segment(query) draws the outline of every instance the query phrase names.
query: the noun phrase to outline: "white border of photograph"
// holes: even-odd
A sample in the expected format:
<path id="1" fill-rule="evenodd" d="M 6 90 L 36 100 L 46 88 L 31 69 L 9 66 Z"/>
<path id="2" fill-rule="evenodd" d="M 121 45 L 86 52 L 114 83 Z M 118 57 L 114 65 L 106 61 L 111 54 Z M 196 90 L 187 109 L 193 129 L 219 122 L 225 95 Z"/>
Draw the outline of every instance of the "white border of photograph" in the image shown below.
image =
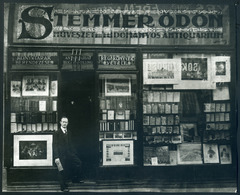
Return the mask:
<path id="1" fill-rule="evenodd" d="M 120 165 L 133 165 L 134 163 L 133 144 L 134 144 L 133 140 L 123 140 L 117 141 L 117 140 L 115 141 L 103 141 L 103 166 Z M 117 158 L 114 158 L 114 156 L 112 156 L 114 152 L 114 150 L 117 152 L 123 152 L 122 158 L 120 160 L 120 156 L 122 155 L 117 155 Z M 130 160 L 128 161 L 125 160 L 125 158 L 124 154 L 128 154 L 129 152 L 129 156 Z M 125 147 L 126 144 L 129 144 L 129 151 L 123 151 Z M 115 148 L 113 149 L 112 147 L 112 153 L 106 150 L 110 148 L 111 148 L 111 146 Z M 107 152 L 111 159 L 111 161 L 108 161 L 107 158 Z"/>
<path id="2" fill-rule="evenodd" d="M 203 144 L 203 149 L 204 163 L 219 163 L 218 145 L 216 144 Z M 207 151 L 207 147 L 209 149 L 211 149 L 211 151 Z M 212 157 L 208 156 L 210 155 L 215 155 Z"/>
<path id="3" fill-rule="evenodd" d="M 216 89 L 216 84 L 214 80 L 213 79 L 214 77 L 215 67 L 212 66 L 211 59 L 211 55 L 197 54 L 183 54 L 178 55 L 174 55 L 173 58 L 176 59 L 180 59 L 181 62 L 181 58 L 207 58 L 207 72 L 208 70 L 207 80 L 181 80 L 178 85 L 174 85 L 173 88 L 176 89 L 184 89 L 188 90 L 195 89 Z"/>
<path id="4" fill-rule="evenodd" d="M 22 88 L 22 96 L 48 96 L 49 94 L 49 76 L 25 76 L 23 77 Z M 30 79 L 34 79 L 34 80 L 38 79 L 42 79 L 46 81 L 45 88 L 43 91 L 38 91 L 34 89 L 31 91 L 29 90 L 28 92 L 27 87 L 27 80 Z"/>
<path id="5" fill-rule="evenodd" d="M 53 156 L 52 145 L 53 139 L 52 135 L 14 135 L 14 149 L 13 162 L 13 166 L 52 166 L 53 164 L 53 159 L 52 154 Z M 28 159 L 24 160 L 18 158 L 20 157 L 19 151 L 20 153 L 19 147 L 20 141 L 47 141 L 47 159 Z"/>
<path id="6" fill-rule="evenodd" d="M 109 81 L 107 80 L 115 80 L 114 78 L 106 78 L 105 81 L 105 96 L 131 96 L 131 80 L 130 78 L 126 79 L 116 78 L 116 80 L 121 80 L 127 81 L 128 79 L 128 85 L 127 85 L 124 87 L 128 87 L 129 90 L 126 92 L 117 92 L 119 91 L 113 92 L 109 92 L 108 89 L 109 85 L 108 87 Z M 124 86 L 124 84 L 123 83 L 119 83 L 117 84 L 122 85 Z M 114 83 L 111 84 L 114 85 Z M 116 82 L 115 85 L 117 85 Z"/>
<path id="7" fill-rule="evenodd" d="M 202 164 L 202 148 L 201 144 L 197 143 L 190 143 L 188 144 L 179 144 L 177 150 L 177 151 L 178 161 L 177 159 L 178 164 Z M 182 157 L 184 156 L 185 157 L 189 156 L 191 159 L 194 154 L 198 159 L 195 158 L 195 161 L 194 159 L 188 160 L 184 160 Z"/>
<path id="8" fill-rule="evenodd" d="M 21 97 L 21 81 L 11 81 L 11 97 Z"/>
<path id="9" fill-rule="evenodd" d="M 181 78 L 181 60 L 179 59 L 143 59 L 143 84 L 177 84 L 180 82 Z M 173 72 L 173 78 L 150 78 L 148 77 L 149 73 L 153 73 L 154 69 L 156 71 L 154 72 L 161 70 L 161 68 L 163 64 L 169 66 L 167 65 L 171 65 L 173 70 L 170 71 Z"/>
<path id="10" fill-rule="evenodd" d="M 232 158 L 231 145 L 227 145 L 227 144 L 225 145 L 219 145 L 219 151 L 220 163 L 223 164 L 232 164 Z M 224 148 L 228 149 L 227 150 L 226 152 L 227 156 L 229 153 L 229 156 L 225 157 L 221 156 L 224 154 L 222 153 L 221 153 Z"/>
<path id="11" fill-rule="evenodd" d="M 212 59 L 212 66 L 215 67 L 214 76 L 214 81 L 217 82 L 230 82 L 231 80 L 231 75 L 230 68 L 231 70 L 230 60 L 230 56 L 212 56 L 211 61 Z M 219 73 L 219 75 L 217 75 L 217 70 L 218 70 L 216 66 L 216 63 L 224 63 L 225 66 L 223 67 L 224 73 Z"/>

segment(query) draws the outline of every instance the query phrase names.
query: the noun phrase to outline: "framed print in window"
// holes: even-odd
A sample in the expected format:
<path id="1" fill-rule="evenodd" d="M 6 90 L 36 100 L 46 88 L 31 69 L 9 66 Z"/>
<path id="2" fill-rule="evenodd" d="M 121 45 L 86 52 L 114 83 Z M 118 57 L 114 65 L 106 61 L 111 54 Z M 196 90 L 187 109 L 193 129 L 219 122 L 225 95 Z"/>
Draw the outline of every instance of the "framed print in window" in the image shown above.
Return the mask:
<path id="1" fill-rule="evenodd" d="M 179 59 L 144 59 L 143 62 L 143 83 L 146 84 L 177 84 L 180 82 L 181 76 L 181 60 Z"/>
<path id="2" fill-rule="evenodd" d="M 193 143 L 189 144 L 182 144 L 178 145 L 177 151 L 178 155 L 178 164 L 202 164 L 202 155 L 201 144 L 198 144 Z"/>
<path id="3" fill-rule="evenodd" d="M 181 62 L 181 80 L 179 84 L 178 85 L 174 85 L 174 89 L 215 89 L 216 87 L 216 83 L 213 78 L 214 78 L 214 73 L 215 69 L 216 68 L 211 65 L 211 55 L 197 54 L 187 54 L 183 55 L 174 55 L 174 59 L 180 58 Z"/>
<path id="4" fill-rule="evenodd" d="M 11 97 L 21 97 L 21 81 L 11 81 Z"/>
<path id="5" fill-rule="evenodd" d="M 219 145 L 219 149 L 220 161 L 221 164 L 232 164 L 232 160 L 231 147 L 230 145 Z"/>
<path id="6" fill-rule="evenodd" d="M 215 68 L 214 77 L 214 81 L 217 82 L 229 82 L 231 81 L 230 68 L 230 57 L 228 56 L 213 56 L 212 59 L 212 66 L 216 67 Z"/>
<path id="7" fill-rule="evenodd" d="M 118 140 L 114 141 L 103 141 L 103 166 L 120 165 L 133 165 L 134 163 L 133 156 L 134 158 L 133 149 L 133 140 Z"/>
<path id="8" fill-rule="evenodd" d="M 126 79 L 118 78 L 116 79 L 112 78 L 108 78 L 110 79 L 105 79 L 105 96 L 131 96 L 131 82 L 130 78 Z"/>
<path id="9" fill-rule="evenodd" d="M 23 79 L 22 86 L 23 84 L 22 91 L 22 95 L 25 96 L 48 96 L 49 94 L 49 77 L 47 76 L 24 76 Z"/>
<path id="10" fill-rule="evenodd" d="M 204 163 L 219 163 L 218 147 L 218 145 L 216 144 L 203 144 L 203 149 L 204 159 Z"/>
<path id="11" fill-rule="evenodd" d="M 52 135 L 14 135 L 14 147 L 13 162 L 13 166 L 17 167 L 18 166 L 51 166 L 53 165 L 52 158 L 53 153 L 52 148 L 52 144 L 53 140 L 52 139 Z"/>

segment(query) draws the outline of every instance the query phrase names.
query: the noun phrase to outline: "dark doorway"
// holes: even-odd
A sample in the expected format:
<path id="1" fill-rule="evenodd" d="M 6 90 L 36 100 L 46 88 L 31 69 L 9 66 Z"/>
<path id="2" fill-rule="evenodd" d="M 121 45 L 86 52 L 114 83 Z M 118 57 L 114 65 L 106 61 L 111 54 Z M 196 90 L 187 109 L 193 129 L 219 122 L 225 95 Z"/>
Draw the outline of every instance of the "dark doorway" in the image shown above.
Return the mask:
<path id="1" fill-rule="evenodd" d="M 94 94 L 95 90 L 94 73 L 78 72 L 68 72 L 66 73 L 62 73 L 61 100 L 62 114 L 67 116 L 69 120 L 69 124 L 68 128 L 72 133 L 73 138 L 73 142 L 77 151 L 79 156 L 83 163 L 83 168 L 85 177 L 94 177 L 96 164 L 97 160 L 97 150 L 98 146 L 97 141 L 97 134 L 95 124 L 95 117 Z"/>

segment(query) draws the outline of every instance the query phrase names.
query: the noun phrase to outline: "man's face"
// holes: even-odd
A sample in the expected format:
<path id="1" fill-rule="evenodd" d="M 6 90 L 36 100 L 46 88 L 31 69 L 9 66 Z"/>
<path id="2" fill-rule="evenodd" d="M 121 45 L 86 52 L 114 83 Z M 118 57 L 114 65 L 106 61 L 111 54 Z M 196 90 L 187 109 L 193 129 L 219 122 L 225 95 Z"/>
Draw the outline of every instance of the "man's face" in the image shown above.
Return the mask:
<path id="1" fill-rule="evenodd" d="M 62 118 L 60 122 L 61 126 L 64 128 L 66 128 L 68 124 L 68 119 L 66 118 Z"/>

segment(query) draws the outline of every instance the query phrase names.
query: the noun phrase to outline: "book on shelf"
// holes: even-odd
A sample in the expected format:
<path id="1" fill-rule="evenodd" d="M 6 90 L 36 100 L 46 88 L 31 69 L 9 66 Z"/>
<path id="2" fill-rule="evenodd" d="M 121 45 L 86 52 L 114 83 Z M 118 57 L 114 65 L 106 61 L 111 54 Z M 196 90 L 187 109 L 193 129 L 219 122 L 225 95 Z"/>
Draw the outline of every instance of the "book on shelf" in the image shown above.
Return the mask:
<path id="1" fill-rule="evenodd" d="M 167 125 L 167 120 L 166 116 L 161 116 L 161 119 L 162 125 Z"/>
<path id="2" fill-rule="evenodd" d="M 158 112 L 158 105 L 156 104 L 152 104 L 152 114 L 157 114 Z"/>
<path id="3" fill-rule="evenodd" d="M 153 102 L 153 92 L 149 91 L 148 92 L 148 101 L 149 103 Z"/>
<path id="4" fill-rule="evenodd" d="M 23 124 L 19 123 L 17 125 L 17 132 L 21 132 L 23 130 L 22 125 Z"/>
<path id="5" fill-rule="evenodd" d="M 156 125 L 161 125 L 161 117 L 159 116 L 157 117 L 156 118 Z"/>
<path id="6" fill-rule="evenodd" d="M 147 114 L 151 114 L 152 112 L 152 108 L 151 104 L 147 104 L 146 107 L 146 112 Z"/>
<path id="7" fill-rule="evenodd" d="M 179 115 L 175 115 L 174 122 L 175 125 L 179 125 L 180 124 L 180 120 Z"/>
<path id="8" fill-rule="evenodd" d="M 130 119 L 130 110 L 125 110 L 125 119 L 128 120 Z"/>
<path id="9" fill-rule="evenodd" d="M 149 116 L 144 115 L 143 118 L 143 125 L 149 125 Z"/>
<path id="10" fill-rule="evenodd" d="M 110 99 L 106 99 L 106 109 L 111 109 L 111 103 Z"/>
<path id="11" fill-rule="evenodd" d="M 54 131 L 57 131 L 58 129 L 58 123 L 54 123 Z"/>
<path id="12" fill-rule="evenodd" d="M 154 91 L 153 94 L 153 102 L 160 102 L 160 95 L 159 91 Z"/>
<path id="13" fill-rule="evenodd" d="M 165 113 L 167 114 L 171 114 L 171 104 L 165 104 Z"/>
<path id="14" fill-rule="evenodd" d="M 215 110 L 216 112 L 220 112 L 221 110 L 221 104 L 220 103 L 216 103 L 215 108 Z"/>
<path id="15" fill-rule="evenodd" d="M 156 125 L 156 122 L 155 117 L 151 116 L 150 117 L 149 124 L 152 125 Z"/>
<path id="16" fill-rule="evenodd" d="M 52 110 L 53 112 L 57 111 L 57 100 L 53 100 L 52 103 Z"/>
<path id="17" fill-rule="evenodd" d="M 31 133 L 32 129 L 32 125 L 28 123 L 27 125 L 26 123 L 27 131 L 30 131 Z"/>
<path id="18" fill-rule="evenodd" d="M 44 131 L 48 131 L 48 123 L 43 123 L 42 126 L 42 130 Z"/>
<path id="19" fill-rule="evenodd" d="M 14 122 L 12 123 L 17 122 L 17 120 L 16 113 L 11 113 L 11 115 L 10 122 Z"/>
<path id="20" fill-rule="evenodd" d="M 174 96 L 173 92 L 166 92 L 167 96 L 166 101 L 169 102 L 173 102 L 174 100 Z"/>
<path id="21" fill-rule="evenodd" d="M 37 125 L 35 124 L 31 124 L 31 128 L 33 132 L 36 132 L 37 130 Z"/>
<path id="22" fill-rule="evenodd" d="M 173 102 L 180 102 L 180 92 L 174 92 L 173 97 Z"/>
<path id="23" fill-rule="evenodd" d="M 165 112 L 165 104 L 158 104 L 158 110 L 160 114 L 166 113 Z"/>
<path id="24" fill-rule="evenodd" d="M 165 92 L 161 92 L 161 97 L 160 95 L 161 99 L 161 102 L 167 102 L 167 93 Z"/>
<path id="25" fill-rule="evenodd" d="M 173 114 L 177 114 L 178 112 L 179 107 L 178 104 L 172 104 L 172 112 Z"/>
<path id="26" fill-rule="evenodd" d="M 42 123 L 37 123 L 37 130 L 36 128 L 37 132 L 41 132 L 42 130 Z"/>
<path id="27" fill-rule="evenodd" d="M 225 103 L 221 103 L 221 106 L 220 111 L 222 112 L 226 112 L 226 104 Z"/>
<path id="28" fill-rule="evenodd" d="M 10 129 L 11 133 L 16 133 L 17 131 L 17 123 L 14 122 L 13 124 L 12 122 L 10 128 L 11 130 Z"/>
<path id="29" fill-rule="evenodd" d="M 27 128 L 26 124 L 23 124 L 22 127 L 22 131 L 26 131 L 27 129 Z"/>
<path id="30" fill-rule="evenodd" d="M 42 112 L 46 112 L 47 111 L 47 107 L 46 102 L 45 100 L 41 100 L 40 102 L 39 100 L 39 111 Z"/>
<path id="31" fill-rule="evenodd" d="M 225 114 L 223 113 L 219 113 L 220 117 L 219 121 L 220 120 L 221 121 L 225 121 Z"/>
<path id="32" fill-rule="evenodd" d="M 167 125 L 174 125 L 174 116 L 173 115 L 169 115 L 168 117 L 167 115 Z"/>
<path id="33" fill-rule="evenodd" d="M 226 121 L 230 121 L 230 114 L 229 113 L 225 113 L 225 118 L 224 116 L 225 120 Z"/>
<path id="34" fill-rule="evenodd" d="M 114 110 L 108 110 L 108 120 L 114 120 Z"/>

